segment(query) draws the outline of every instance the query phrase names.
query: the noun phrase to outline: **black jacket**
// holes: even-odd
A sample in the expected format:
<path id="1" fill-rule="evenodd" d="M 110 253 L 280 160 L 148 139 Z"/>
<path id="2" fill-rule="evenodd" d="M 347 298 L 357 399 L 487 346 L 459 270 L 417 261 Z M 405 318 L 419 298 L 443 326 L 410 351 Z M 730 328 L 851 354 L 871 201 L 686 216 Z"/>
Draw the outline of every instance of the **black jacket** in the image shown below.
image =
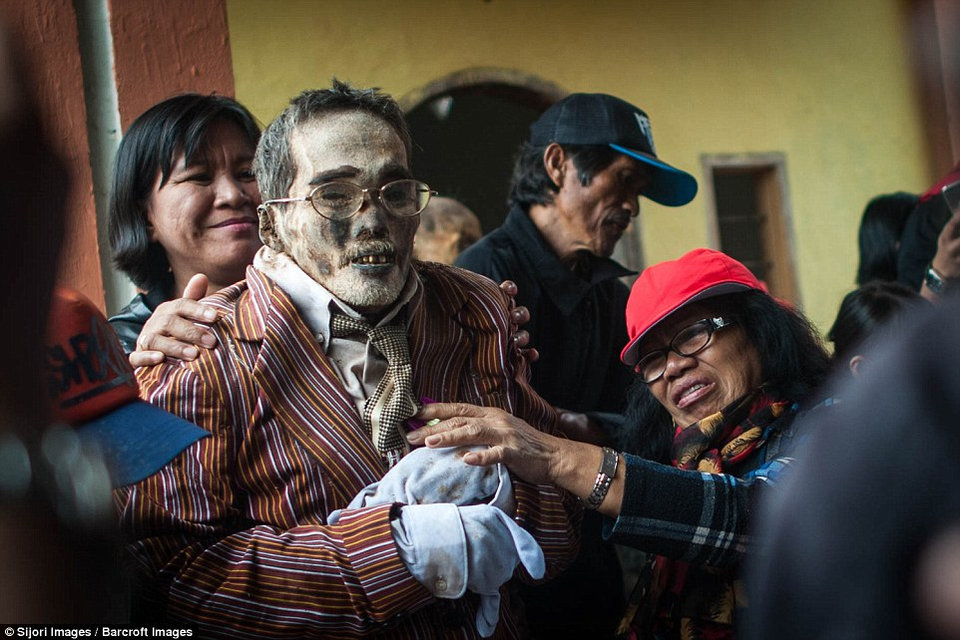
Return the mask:
<path id="1" fill-rule="evenodd" d="M 629 289 L 618 278 L 635 273 L 609 259 L 586 255 L 589 275 L 586 279 L 575 274 L 562 264 L 527 214 L 519 208 L 513 208 L 502 226 L 488 234 L 458 257 L 456 265 L 489 277 L 498 283 L 508 278 L 518 285 L 517 304 L 527 306 L 533 319 L 523 328 L 529 331 L 532 345 L 538 348 L 541 359 L 532 365 L 531 385 L 543 397 L 557 407 L 580 412 L 622 413 L 626 391 L 632 380 L 631 370 L 619 361 L 619 355 L 627 340 L 625 310 Z"/>
<path id="2" fill-rule="evenodd" d="M 149 292 L 147 293 L 139 293 L 122 309 L 108 320 L 120 339 L 126 354 L 136 350 L 136 342 L 146 321 L 152 314 L 158 305 L 167 300 L 160 292 Z"/>

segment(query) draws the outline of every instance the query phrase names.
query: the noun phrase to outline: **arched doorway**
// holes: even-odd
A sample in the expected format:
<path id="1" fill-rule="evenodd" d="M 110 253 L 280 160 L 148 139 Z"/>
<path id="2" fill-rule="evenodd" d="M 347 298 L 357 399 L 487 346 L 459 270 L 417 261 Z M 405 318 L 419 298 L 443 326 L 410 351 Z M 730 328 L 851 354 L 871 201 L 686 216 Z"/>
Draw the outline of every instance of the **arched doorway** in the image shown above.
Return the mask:
<path id="1" fill-rule="evenodd" d="M 555 84 L 533 75 L 514 70 L 493 68 L 476 68 L 459 71 L 434 81 L 400 98 L 414 141 L 412 164 L 417 177 L 424 180 L 441 194 L 461 201 L 479 216 L 484 234 L 501 225 L 507 213 L 507 199 L 515 152 L 529 134 L 529 126 L 544 110 L 569 93 Z M 639 224 L 633 223 L 618 244 L 613 257 L 629 268 L 640 271 L 643 263 Z"/>
<path id="2" fill-rule="evenodd" d="M 474 211 L 480 219 L 485 233 L 500 225 L 507 212 L 506 202 L 514 155 L 521 142 L 528 137 L 529 125 L 547 108 L 566 93 L 558 87 L 533 76 L 503 69 L 470 69 L 446 76 L 401 99 L 415 144 L 412 161 L 415 173 L 443 195 L 457 199 Z"/>

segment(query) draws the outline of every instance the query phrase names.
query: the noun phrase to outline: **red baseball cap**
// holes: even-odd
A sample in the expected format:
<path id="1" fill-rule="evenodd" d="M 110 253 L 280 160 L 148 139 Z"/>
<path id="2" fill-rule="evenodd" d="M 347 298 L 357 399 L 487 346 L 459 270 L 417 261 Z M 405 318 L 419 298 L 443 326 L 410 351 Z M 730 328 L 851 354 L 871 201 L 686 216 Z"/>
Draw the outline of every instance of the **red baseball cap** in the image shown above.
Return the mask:
<path id="1" fill-rule="evenodd" d="M 668 316 L 691 302 L 732 292 L 751 290 L 767 291 L 762 283 L 741 263 L 719 251 L 699 247 L 675 260 L 665 261 L 644 269 L 632 288 L 626 307 L 626 318 L 629 340 L 621 354 L 621 361 L 632 368 L 639 360 L 638 347 L 641 340 L 649 331 Z"/>
<path id="2" fill-rule="evenodd" d="M 78 292 L 57 286 L 52 297 L 46 343 L 45 372 L 54 414 L 57 419 L 74 427 L 80 437 L 93 439 L 102 451 L 115 486 L 131 484 L 153 474 L 187 447 L 210 433 L 197 426 L 157 407 L 140 400 L 137 380 L 117 337 L 104 316 L 91 301 Z"/>

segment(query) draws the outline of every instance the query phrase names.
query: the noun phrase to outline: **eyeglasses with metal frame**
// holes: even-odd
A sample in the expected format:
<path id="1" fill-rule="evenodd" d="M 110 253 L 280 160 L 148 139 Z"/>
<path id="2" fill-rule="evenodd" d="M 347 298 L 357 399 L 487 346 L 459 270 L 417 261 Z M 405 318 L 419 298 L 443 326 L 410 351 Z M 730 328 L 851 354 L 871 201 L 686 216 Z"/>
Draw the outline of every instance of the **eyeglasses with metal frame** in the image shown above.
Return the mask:
<path id="1" fill-rule="evenodd" d="M 732 325 L 734 321 L 728 318 L 719 316 L 699 320 L 678 331 L 673 337 L 667 347 L 648 352 L 640 358 L 634 368 L 634 372 L 639 375 L 646 384 L 651 384 L 660 378 L 665 372 L 668 353 L 672 351 L 683 357 L 692 356 L 702 351 L 710 344 L 713 333 L 719 329 Z"/>
<path id="2" fill-rule="evenodd" d="M 366 195 L 377 198 L 387 211 L 398 217 L 412 217 L 423 211 L 431 197 L 439 194 L 424 183 L 414 179 L 399 179 L 387 183 L 379 188 L 363 188 L 348 182 L 329 182 L 318 185 L 305 197 L 272 199 L 263 202 L 262 206 L 294 202 L 309 202 L 316 212 L 323 217 L 333 221 L 349 219 L 362 208 Z"/>

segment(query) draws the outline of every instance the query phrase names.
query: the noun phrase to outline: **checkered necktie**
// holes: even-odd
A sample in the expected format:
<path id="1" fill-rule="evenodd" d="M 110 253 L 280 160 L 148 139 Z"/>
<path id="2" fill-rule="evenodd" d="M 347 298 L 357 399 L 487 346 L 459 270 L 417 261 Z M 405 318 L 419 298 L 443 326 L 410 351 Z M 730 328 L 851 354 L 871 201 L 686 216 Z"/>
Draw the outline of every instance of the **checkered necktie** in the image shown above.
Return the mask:
<path id="1" fill-rule="evenodd" d="M 364 425 L 372 437 L 376 434 L 374 443 L 379 452 L 391 466 L 403 456 L 404 442 L 400 427 L 404 420 L 413 416 L 418 410 L 412 391 L 412 370 L 405 326 L 395 324 L 373 327 L 367 322 L 341 314 L 333 314 L 331 318 L 331 333 L 333 337 L 343 338 L 355 335 L 365 335 L 369 341 L 387 360 L 387 370 L 373 394 L 365 401 L 363 415 Z"/>

